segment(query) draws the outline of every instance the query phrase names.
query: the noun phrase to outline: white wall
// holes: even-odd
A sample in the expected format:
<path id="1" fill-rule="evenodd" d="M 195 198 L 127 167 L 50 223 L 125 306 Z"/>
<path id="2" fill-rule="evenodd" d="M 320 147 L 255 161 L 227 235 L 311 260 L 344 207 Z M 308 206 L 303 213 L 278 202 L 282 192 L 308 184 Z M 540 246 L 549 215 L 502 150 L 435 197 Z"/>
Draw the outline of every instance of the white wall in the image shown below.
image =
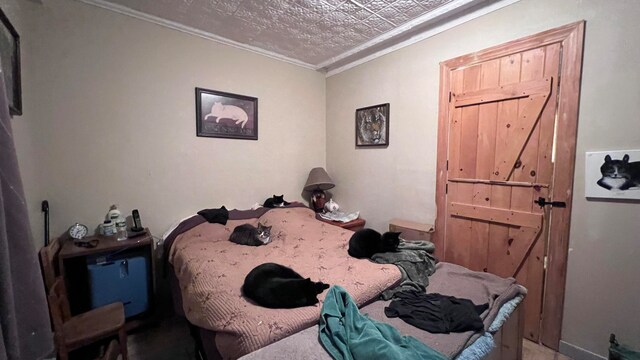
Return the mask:
<path id="1" fill-rule="evenodd" d="M 337 184 L 333 191 L 336 201 L 348 209 L 360 210 L 368 225 L 382 231 L 386 229 L 389 219 L 396 217 L 430 223 L 435 217 L 435 195 L 439 62 L 582 19 L 587 21 L 577 153 L 570 247 L 562 339 L 568 343 L 601 355 L 606 355 L 609 333 L 615 332 L 622 341 L 640 347 L 640 324 L 632 314 L 640 314 L 640 271 L 638 235 L 640 231 L 640 212 L 637 203 L 588 202 L 584 199 L 584 152 L 590 150 L 623 149 L 640 148 L 640 102 L 640 71 L 636 63 L 639 57 L 640 7 L 635 0 L 609 2 L 598 0 L 523 0 L 517 3 L 380 58 L 331 77 L 327 81 L 327 170 Z M 356 149 L 354 145 L 354 112 L 356 108 L 390 102 L 390 146 L 386 149 Z"/>
<path id="2" fill-rule="evenodd" d="M 41 245 L 42 219 L 39 209 L 41 199 L 50 199 L 52 235 L 60 234 L 77 221 L 94 228 L 103 219 L 111 203 L 117 203 L 127 213 L 138 207 L 144 224 L 159 236 L 174 222 L 203 208 L 225 205 L 229 208 L 247 208 L 271 195 L 284 193 L 289 200 L 300 200 L 302 188 L 311 167 L 325 166 L 325 80 L 322 74 L 75 1 L 65 0 L 46 0 L 43 4 L 13 0 L 2 0 L 2 4 L 14 8 L 26 23 L 20 28 L 23 42 L 24 116 L 14 118 L 20 164 L 30 207 L 36 244 Z M 257 97 L 259 101 L 259 141 L 195 137 L 195 86 Z"/>

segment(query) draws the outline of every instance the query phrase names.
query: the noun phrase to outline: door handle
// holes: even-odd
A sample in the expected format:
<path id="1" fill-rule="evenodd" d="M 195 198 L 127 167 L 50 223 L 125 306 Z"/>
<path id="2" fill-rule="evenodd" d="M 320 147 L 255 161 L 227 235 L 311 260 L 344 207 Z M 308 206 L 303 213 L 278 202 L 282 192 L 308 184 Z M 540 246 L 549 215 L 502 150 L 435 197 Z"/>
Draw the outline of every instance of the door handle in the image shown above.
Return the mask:
<path id="1" fill-rule="evenodd" d="M 562 208 L 566 208 L 566 203 L 561 201 L 547 201 L 544 197 L 540 197 L 536 200 L 534 200 L 534 203 L 538 204 L 541 208 L 545 206 L 549 206 Z"/>

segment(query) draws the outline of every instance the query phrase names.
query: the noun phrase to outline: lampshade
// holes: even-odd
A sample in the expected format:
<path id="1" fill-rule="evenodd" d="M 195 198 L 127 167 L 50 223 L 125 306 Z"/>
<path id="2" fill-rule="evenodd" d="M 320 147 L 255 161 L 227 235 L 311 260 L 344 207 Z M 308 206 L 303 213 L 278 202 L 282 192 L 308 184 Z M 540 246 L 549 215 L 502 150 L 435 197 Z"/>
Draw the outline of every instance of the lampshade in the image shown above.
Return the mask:
<path id="1" fill-rule="evenodd" d="M 324 168 L 320 167 L 316 167 L 311 170 L 309 174 L 308 178 L 304 187 L 304 191 L 323 190 L 327 190 L 336 187 L 332 180 L 327 173 Z"/>

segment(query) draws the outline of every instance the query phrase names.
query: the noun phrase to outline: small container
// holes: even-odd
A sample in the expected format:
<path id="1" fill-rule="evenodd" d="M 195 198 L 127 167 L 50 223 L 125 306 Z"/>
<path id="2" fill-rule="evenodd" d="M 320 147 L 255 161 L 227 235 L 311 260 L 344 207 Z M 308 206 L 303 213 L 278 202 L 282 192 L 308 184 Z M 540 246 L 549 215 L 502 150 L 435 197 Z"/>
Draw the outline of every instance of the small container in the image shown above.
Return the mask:
<path id="1" fill-rule="evenodd" d="M 104 221 L 101 227 L 102 233 L 105 236 L 112 236 L 116 234 L 116 227 L 114 222 L 110 220 L 104 220 Z"/>
<path id="2" fill-rule="evenodd" d="M 118 210 L 117 205 L 116 206 L 115 204 L 111 206 L 109 211 L 107 215 L 107 218 L 113 222 L 115 225 L 122 217 L 121 212 Z"/>
<path id="3" fill-rule="evenodd" d="M 124 220 L 123 220 L 116 222 L 116 231 L 117 239 L 118 241 L 125 240 L 128 238 L 126 223 Z"/>

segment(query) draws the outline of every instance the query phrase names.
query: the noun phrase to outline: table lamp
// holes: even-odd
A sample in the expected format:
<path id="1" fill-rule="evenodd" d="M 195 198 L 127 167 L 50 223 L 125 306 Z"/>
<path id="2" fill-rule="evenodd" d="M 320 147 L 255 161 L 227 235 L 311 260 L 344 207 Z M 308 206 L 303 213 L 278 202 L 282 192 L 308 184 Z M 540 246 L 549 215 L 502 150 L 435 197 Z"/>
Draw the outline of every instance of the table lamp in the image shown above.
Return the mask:
<path id="1" fill-rule="evenodd" d="M 336 187 L 324 168 L 320 167 L 316 167 L 311 170 L 303 190 L 312 192 L 311 199 L 311 207 L 317 212 L 322 212 L 326 201 L 326 195 L 324 191 Z"/>

